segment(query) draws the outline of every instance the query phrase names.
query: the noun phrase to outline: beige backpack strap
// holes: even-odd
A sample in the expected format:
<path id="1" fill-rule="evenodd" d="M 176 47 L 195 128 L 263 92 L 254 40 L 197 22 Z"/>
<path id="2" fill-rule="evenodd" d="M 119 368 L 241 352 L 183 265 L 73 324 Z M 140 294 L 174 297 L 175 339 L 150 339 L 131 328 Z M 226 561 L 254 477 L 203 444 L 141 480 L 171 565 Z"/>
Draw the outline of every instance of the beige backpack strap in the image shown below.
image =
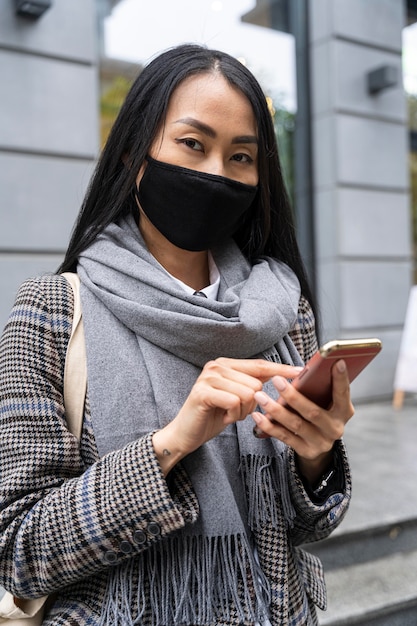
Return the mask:
<path id="1" fill-rule="evenodd" d="M 8 592 L 5 592 L 0 602 L 0 625 L 11 626 L 41 626 L 43 619 L 43 608 L 48 596 L 32 600 L 27 600 L 19 601 L 19 605 L 23 608 L 19 608 L 15 602 L 14 596 Z"/>
<path id="2" fill-rule="evenodd" d="M 66 357 L 64 375 L 64 403 L 68 429 L 79 439 L 81 437 L 87 382 L 87 375 L 85 341 L 81 307 L 80 290 L 80 281 L 77 273 L 62 273 L 71 285 L 74 295 L 74 309 L 72 330 L 67 350 Z"/>

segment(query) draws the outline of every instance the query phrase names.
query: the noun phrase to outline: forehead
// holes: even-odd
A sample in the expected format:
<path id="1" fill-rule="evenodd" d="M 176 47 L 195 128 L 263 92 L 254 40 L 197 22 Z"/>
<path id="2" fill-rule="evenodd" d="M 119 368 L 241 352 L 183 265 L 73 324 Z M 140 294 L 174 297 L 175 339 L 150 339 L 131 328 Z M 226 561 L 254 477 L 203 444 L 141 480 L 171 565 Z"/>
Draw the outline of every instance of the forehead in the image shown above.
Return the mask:
<path id="1" fill-rule="evenodd" d="M 233 126 L 242 126 L 256 134 L 257 124 L 251 103 L 241 90 L 228 82 L 219 72 L 201 74 L 187 78 L 174 90 L 169 101 L 166 118 L 166 123 L 173 123 L 177 119 L 188 117 L 219 123 L 233 123 Z"/>

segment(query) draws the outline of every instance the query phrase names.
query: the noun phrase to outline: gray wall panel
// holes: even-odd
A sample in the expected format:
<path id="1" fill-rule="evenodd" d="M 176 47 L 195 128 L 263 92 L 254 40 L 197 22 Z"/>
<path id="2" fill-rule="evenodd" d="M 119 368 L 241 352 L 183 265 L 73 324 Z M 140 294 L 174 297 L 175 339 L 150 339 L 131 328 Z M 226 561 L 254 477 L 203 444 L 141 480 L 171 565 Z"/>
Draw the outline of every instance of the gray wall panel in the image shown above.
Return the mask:
<path id="1" fill-rule="evenodd" d="M 315 188 L 320 191 L 324 188 L 331 188 L 336 178 L 337 167 L 337 163 L 335 159 L 336 149 L 336 120 L 333 114 L 326 114 L 324 115 L 318 115 L 312 122 L 312 130 L 314 139 L 313 146 L 313 162 L 314 184 Z"/>
<path id="2" fill-rule="evenodd" d="M 334 88 L 334 107 L 357 114 L 370 115 L 404 123 L 407 117 L 402 77 L 401 57 L 397 54 L 357 45 L 342 41 L 336 41 L 333 45 L 334 63 L 338 70 L 329 79 Z M 367 73 L 383 65 L 394 66 L 398 73 L 398 86 L 388 88 L 377 95 L 369 96 L 367 82 Z"/>
<path id="3" fill-rule="evenodd" d="M 316 44 L 324 39 L 328 39 L 332 36 L 333 24 L 332 8 L 334 0 L 321 0 L 313 2 L 315 3 L 309 7 L 310 29 L 310 42 Z"/>
<path id="4" fill-rule="evenodd" d="M 70 58 L 74 60 L 85 62 L 94 62 L 96 55 L 96 47 L 95 43 L 96 29 L 94 7 L 94 0 L 53 0 L 53 5 L 42 17 L 35 21 L 15 15 L 13 0 L 1 0 L 0 5 L 0 46 L 46 55 Z"/>
<path id="5" fill-rule="evenodd" d="M 97 98 L 96 71 L 94 67 L 77 65 L 39 57 L 26 55 L 0 50 L 0 84 L 8 86 L 2 93 L 2 114 L 0 124 L 0 146 L 13 149 L 81 155 L 88 157 L 95 157 L 97 150 Z"/>
<path id="6" fill-rule="evenodd" d="M 342 286 L 341 284 L 339 263 L 334 259 L 327 259 L 317 261 L 317 296 L 320 306 L 320 315 L 322 330 L 321 334 L 323 341 L 333 339 L 341 335 L 341 292 Z"/>
<path id="7" fill-rule="evenodd" d="M 312 76 L 311 85 L 311 95 L 313 107 L 316 115 L 328 114 L 330 110 L 334 107 L 334 93 L 335 87 L 334 83 L 335 67 L 335 55 L 334 51 L 335 43 L 332 39 L 326 39 L 319 42 L 313 49 L 311 53 L 312 59 L 312 65 L 311 72 Z"/>
<path id="8" fill-rule="evenodd" d="M 336 37 L 347 38 L 368 45 L 395 50 L 401 52 L 401 33 L 404 22 L 404 3 L 400 0 L 313 0 L 310 5 L 311 43 L 317 43 L 325 39 Z"/>
<path id="9" fill-rule="evenodd" d="M 370 45 L 393 49 L 400 52 L 402 44 L 401 34 L 404 23 L 404 7 L 405 3 L 400 0 L 334 0 L 330 3 L 334 32 L 339 36 L 343 36 Z"/>
<path id="10" fill-rule="evenodd" d="M 29 156 L 7 153 L 0 153 L 0 189 L 2 190 L 0 204 L 0 249 L 35 250 L 51 251 L 62 250 L 66 248 L 71 230 L 82 201 L 94 165 L 89 162 L 37 156 Z"/>
<path id="11" fill-rule="evenodd" d="M 345 184 L 364 185 L 404 189 L 408 189 L 409 180 L 407 160 L 408 142 L 406 127 L 402 125 L 353 116 L 337 115 L 337 150 L 336 157 L 338 169 L 338 181 Z"/>
<path id="12" fill-rule="evenodd" d="M 0 254 L 0 277 L 2 288 L 2 297 L 0 300 L 0 331 L 3 329 L 13 305 L 18 288 L 21 283 L 28 278 L 50 272 L 54 272 L 62 261 L 62 257 L 58 255 L 16 255 Z"/>
<path id="13" fill-rule="evenodd" d="M 410 217 L 409 198 L 406 193 L 390 193 L 379 191 L 374 191 L 351 189 L 340 189 L 338 193 L 338 200 L 337 204 L 339 213 L 338 223 L 340 254 L 344 256 L 375 257 L 392 257 L 408 259 L 411 254 L 411 234 L 409 230 Z"/>
<path id="14" fill-rule="evenodd" d="M 406 262 L 372 261 L 345 261 L 340 263 L 341 291 L 341 327 L 350 330 L 365 328 L 372 329 L 394 326 L 401 327 L 404 322 L 410 287 L 410 267 Z"/>
<path id="15" fill-rule="evenodd" d="M 339 248 L 338 233 L 337 197 L 333 188 L 326 190 L 322 190 L 317 193 L 317 198 L 314 224 L 316 235 L 316 258 L 321 261 L 332 260 L 337 256 Z"/>

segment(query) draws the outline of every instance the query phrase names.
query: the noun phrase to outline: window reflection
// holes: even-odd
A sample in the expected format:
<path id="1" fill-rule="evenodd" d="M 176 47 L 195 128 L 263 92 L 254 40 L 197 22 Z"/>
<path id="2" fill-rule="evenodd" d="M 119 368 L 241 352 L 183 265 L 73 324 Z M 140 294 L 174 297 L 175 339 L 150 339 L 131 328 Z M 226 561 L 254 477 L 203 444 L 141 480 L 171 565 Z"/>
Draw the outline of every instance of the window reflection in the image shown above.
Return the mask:
<path id="1" fill-rule="evenodd" d="M 293 189 L 293 143 L 294 117 L 297 105 L 294 37 L 289 32 L 289 24 L 287 0 L 191 0 L 154 0 L 146 4 L 133 0 L 96 0 L 100 3 L 101 19 L 101 138 L 104 143 L 121 104 L 134 78 L 153 56 L 163 50 L 180 43 L 201 43 L 213 48 L 218 48 L 236 57 L 256 75 L 268 100 L 279 144 L 286 183 L 291 196 Z"/>

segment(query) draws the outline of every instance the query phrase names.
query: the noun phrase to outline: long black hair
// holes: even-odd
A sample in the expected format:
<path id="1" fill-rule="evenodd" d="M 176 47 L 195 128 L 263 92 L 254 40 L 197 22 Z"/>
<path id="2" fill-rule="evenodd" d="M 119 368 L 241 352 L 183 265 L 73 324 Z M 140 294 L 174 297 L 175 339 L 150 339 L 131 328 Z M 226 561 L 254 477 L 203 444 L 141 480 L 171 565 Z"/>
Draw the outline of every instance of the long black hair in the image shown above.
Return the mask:
<path id="1" fill-rule="evenodd" d="M 157 56 L 141 72 L 132 86 L 113 126 L 92 178 L 73 231 L 66 255 L 59 271 L 75 271 L 78 257 L 107 225 L 132 210 L 132 191 L 136 183 L 137 174 L 165 118 L 170 98 L 173 92 L 184 79 L 197 74 L 219 72 L 232 85 L 238 88 L 248 99 L 252 106 L 257 124 L 258 136 L 258 158 L 259 190 L 251 212 L 236 234 L 235 239 L 241 250 L 250 261 L 265 256 L 271 256 L 284 262 L 292 268 L 300 281 L 302 292 L 314 307 L 313 299 L 297 242 L 292 211 L 283 178 L 273 124 L 265 96 L 258 82 L 249 70 L 239 61 L 226 53 L 195 44 L 183 44 L 170 49 Z"/>

